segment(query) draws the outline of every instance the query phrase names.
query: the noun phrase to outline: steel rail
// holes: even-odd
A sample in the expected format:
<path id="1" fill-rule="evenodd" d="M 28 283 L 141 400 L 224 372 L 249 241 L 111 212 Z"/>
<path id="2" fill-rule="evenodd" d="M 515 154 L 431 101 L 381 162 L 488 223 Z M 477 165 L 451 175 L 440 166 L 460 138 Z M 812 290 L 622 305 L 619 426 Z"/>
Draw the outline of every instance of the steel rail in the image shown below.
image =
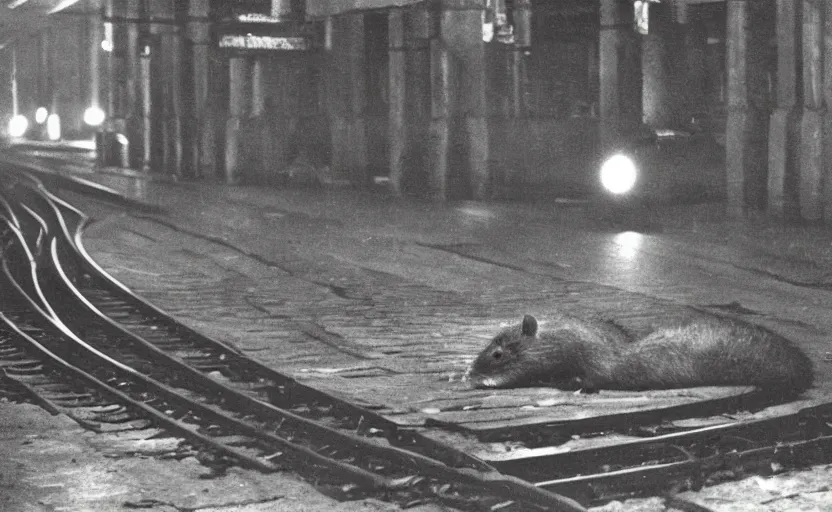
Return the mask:
<path id="1" fill-rule="evenodd" d="M 84 350 L 84 355 L 90 356 L 121 377 L 137 381 L 144 387 L 156 390 L 168 400 L 181 404 L 205 417 L 228 424 L 233 424 L 235 428 L 251 436 L 296 453 L 299 457 L 306 458 L 350 472 L 353 480 L 373 488 L 394 488 L 391 483 L 378 475 L 331 460 L 313 451 L 262 431 L 256 427 L 238 420 L 222 412 L 194 401 L 176 390 L 142 374 L 121 362 L 114 359 L 77 337 L 62 321 L 47 314 L 17 283 L 8 264 L 8 254 L 4 253 L 3 264 L 4 274 L 12 289 L 17 292 L 15 297 L 19 303 L 23 304 L 44 323 L 52 336 L 60 336 Z M 199 440 L 236 458 L 241 452 L 211 440 L 207 437 L 200 434 Z M 260 462 L 252 466 L 252 458 L 245 456 L 241 460 L 245 465 L 267 471 L 273 471 L 278 468 L 273 464 Z M 97 366 L 87 361 L 87 365 Z"/>
<path id="2" fill-rule="evenodd" d="M 750 445 L 756 446 L 784 441 L 784 434 L 789 434 L 793 438 L 810 438 L 832 433 L 832 426 L 827 424 L 828 416 L 832 416 L 832 403 L 818 402 L 782 415 L 748 420 L 734 421 L 641 439 L 620 442 L 613 445 L 596 447 L 555 454 L 525 457 L 512 460 L 496 461 L 491 463 L 502 472 L 530 480 L 540 478 L 541 474 L 571 474 L 601 472 L 603 467 L 632 464 L 633 460 L 653 460 L 677 457 L 682 453 L 703 456 L 703 452 L 711 451 L 716 443 L 723 451 L 741 451 Z"/>
<path id="3" fill-rule="evenodd" d="M 498 474 L 485 474 L 475 471 L 467 471 L 450 468 L 434 460 L 401 450 L 400 454 L 412 461 L 416 459 L 421 461 L 423 465 L 455 482 L 474 486 L 492 495 L 511 500 L 521 499 L 530 504 L 561 510 L 581 510 L 580 506 L 572 501 L 536 488 L 527 482 Z M 131 378 L 142 380 L 144 385 L 152 384 L 158 386 L 158 382 L 135 372 L 92 347 L 73 334 L 71 330 L 58 319 L 47 319 L 65 336 L 69 337 L 73 342 L 99 358 L 104 358 L 108 365 L 115 368 L 122 373 L 128 373 Z M 390 489 L 400 488 L 407 485 L 407 479 L 401 479 L 396 482 L 380 481 L 376 478 L 372 483 L 377 487 L 381 486 Z M 205 416 L 213 414 L 215 419 L 232 420 L 208 409 L 204 409 L 199 412 Z M 171 389 L 165 389 L 167 399 L 185 400 Z M 361 438 L 358 438 L 366 448 L 373 446 Z M 393 453 L 389 448 L 383 452 L 388 456 Z M 256 435 L 256 429 L 247 435 Z M 4 264 L 8 270 L 8 257 Z M 306 454 L 314 458 L 313 452 Z M 278 442 L 273 438 L 268 439 L 272 442 Z M 32 300 L 32 307 L 38 307 Z M 332 435 L 335 430 L 326 433 Z M 57 247 L 54 242 L 51 247 Z M 28 262 L 34 266 L 34 261 Z M 368 483 L 365 477 L 363 483 Z M 18 290 L 25 295 L 22 289 Z"/>
<path id="4" fill-rule="evenodd" d="M 306 402 L 316 402 L 328 405 L 331 411 L 350 418 L 365 433 L 374 429 L 383 432 L 389 443 L 440 461 L 449 466 L 473 468 L 484 472 L 495 471 L 492 466 L 449 445 L 422 435 L 413 428 L 401 427 L 394 422 L 366 408 L 346 401 L 301 383 L 292 378 L 241 354 L 234 348 L 218 340 L 206 336 L 176 321 L 167 313 L 135 293 L 113 277 L 91 258 L 84 247 L 82 233 L 90 220 L 84 213 L 50 192 L 33 178 L 35 189 L 30 191 L 40 196 L 41 207 L 50 211 L 46 215 L 59 225 L 71 251 L 70 257 L 81 267 L 81 271 L 101 280 L 101 287 L 109 293 L 108 300 L 118 300 L 134 307 L 154 332 L 160 324 L 176 333 L 186 341 L 220 351 L 226 365 L 262 380 L 274 382 L 274 388 L 280 391 L 287 402 L 292 402 L 292 397 L 303 396 L 308 397 Z M 68 212 L 77 219 L 71 228 L 61 210 Z M 147 331 L 134 322 L 123 326 L 132 331 Z M 101 302 L 88 297 L 90 302 L 100 306 Z"/>
<path id="5" fill-rule="evenodd" d="M 401 466 L 416 470 L 433 477 L 464 482 L 470 485 L 483 485 L 483 480 L 477 477 L 478 472 L 462 471 L 416 452 L 408 451 L 395 446 L 382 446 L 358 436 L 313 421 L 269 403 L 257 400 L 226 385 L 189 366 L 183 361 L 173 358 L 155 345 L 123 327 L 102 313 L 82 294 L 67 275 L 60 260 L 57 239 L 53 238 L 51 245 L 51 262 L 61 280 L 60 285 L 66 288 L 77 302 L 84 305 L 87 313 L 91 313 L 109 328 L 110 339 L 118 345 L 123 340 L 141 347 L 143 352 L 153 357 L 154 361 L 166 365 L 177 372 L 177 377 L 184 375 L 200 386 L 227 397 L 226 404 L 240 410 L 258 414 L 273 421 L 278 421 L 281 426 L 304 432 L 314 438 L 326 439 L 328 444 L 335 440 L 342 446 L 349 445 L 367 455 L 392 460 Z M 485 481 L 490 485 L 499 483 L 512 489 L 512 494 L 502 496 L 508 499 L 520 490 L 526 499 L 547 501 L 552 497 L 536 496 L 537 489 L 526 482 L 491 471 Z M 90 323 L 85 323 L 85 329 L 91 329 Z"/>
<path id="6" fill-rule="evenodd" d="M 33 351 L 40 357 L 61 370 L 80 380 L 88 383 L 119 402 L 140 411 L 168 430 L 190 441 L 202 444 L 239 461 L 242 465 L 264 471 L 274 471 L 278 468 L 271 464 L 266 464 L 232 447 L 224 446 L 193 430 L 186 425 L 133 398 L 67 361 L 36 340 L 11 317 L 7 311 L 0 310 L 0 318 L 5 328 L 17 336 L 19 340 L 25 342 L 28 350 Z M 6 258 L 7 248 L 4 248 L 2 262 L 3 269 L 2 276 L 6 282 L 4 288 L 17 291 L 14 298 L 21 302 L 26 302 L 30 310 L 47 322 L 54 321 L 36 302 L 27 295 L 12 276 Z M 1 298 L 8 300 L 11 296 L 5 293 Z M 28 326 L 38 330 L 36 326 Z"/>
<path id="7" fill-rule="evenodd" d="M 18 219 L 11 205 L 4 196 L 0 193 L 0 207 L 2 207 L 2 210 L 0 210 L 0 215 L 4 216 L 14 225 L 19 228 L 20 224 Z"/>
<path id="8" fill-rule="evenodd" d="M 459 476 L 455 474 L 449 474 L 447 466 L 423 455 L 391 446 L 387 447 L 368 441 L 363 437 L 353 435 L 308 419 L 264 401 L 258 400 L 208 376 L 180 359 L 174 358 L 154 344 L 126 329 L 105 315 L 85 298 L 67 275 L 60 261 L 57 248 L 57 240 L 53 238 L 51 245 L 51 262 L 60 279 L 57 285 L 67 289 L 74 300 L 85 307 L 85 311 L 78 311 L 94 317 L 93 322 L 84 321 L 84 327 L 88 332 L 96 324 L 102 324 L 107 330 L 107 340 L 116 345 L 131 344 L 142 351 L 145 356 L 175 372 L 177 379 L 184 377 L 199 387 L 224 397 L 225 406 L 234 408 L 242 412 L 256 413 L 269 420 L 279 422 L 282 428 L 289 428 L 303 431 L 308 435 L 325 439 L 327 444 L 334 441 L 345 444 L 367 455 L 395 460 L 398 464 L 439 477 L 445 478 Z M 62 303 L 71 302 L 64 297 L 58 297 Z M 56 290 L 53 285 L 52 292 Z"/>
<path id="9" fill-rule="evenodd" d="M 243 466 L 269 472 L 278 470 L 276 466 L 262 462 L 232 447 L 222 445 L 190 428 L 185 424 L 160 412 L 156 409 L 134 399 L 125 393 L 113 387 L 89 373 L 68 362 L 37 341 L 28 334 L 1 310 L 0 317 L 5 327 L 24 341 L 33 349 L 60 369 L 69 373 L 76 378 L 87 382 L 95 387 L 99 391 L 128 406 L 139 410 L 144 414 L 152 418 L 152 421 L 162 426 L 167 430 L 192 442 L 201 444 L 239 461 Z"/>
<path id="10" fill-rule="evenodd" d="M 813 439 L 781 443 L 774 445 L 740 451 L 714 454 L 706 457 L 690 457 L 685 460 L 622 469 L 605 473 L 592 474 L 539 482 L 534 485 L 592 504 L 606 502 L 611 500 L 654 495 L 680 483 L 686 483 L 689 488 L 697 490 L 703 486 L 709 475 L 719 472 L 730 472 L 737 475 L 748 472 L 752 467 L 764 473 L 773 473 L 772 466 L 791 467 L 806 466 L 811 464 L 828 462 L 832 456 L 832 434 Z"/>
<path id="11" fill-rule="evenodd" d="M 495 462 L 486 467 L 498 470 L 482 472 L 466 469 L 456 471 L 473 474 L 478 481 L 492 481 L 497 485 L 506 485 L 516 477 L 521 484 L 511 496 L 515 500 L 529 492 L 529 482 L 539 489 L 545 489 L 589 503 L 599 503 L 611 500 L 662 493 L 672 486 L 685 485 L 698 490 L 713 473 L 726 472 L 740 473 L 752 467 L 770 473 L 772 461 L 795 466 L 828 461 L 832 456 L 832 405 L 824 403 L 804 407 L 795 413 L 746 421 L 740 421 L 660 435 L 645 439 L 563 453 Z M 114 283 L 130 296 L 135 295 L 97 265 L 84 250 L 81 235 L 88 220 L 84 214 L 43 189 L 34 191 L 43 198 L 37 213 L 29 210 L 37 218 L 47 219 L 50 227 L 57 221 L 61 234 L 52 229 L 52 234 L 65 240 L 51 239 L 48 252 L 54 268 L 50 267 L 65 283 L 67 290 L 89 310 L 94 310 L 101 321 L 121 330 L 119 336 L 131 336 L 132 343 L 146 342 L 145 350 L 160 356 L 165 352 L 108 316 L 90 300 L 84 300 L 81 288 L 74 285 L 85 272 L 98 274 L 97 278 Z M 543 425 L 541 432 L 576 429 L 575 423 Z M 190 368 L 181 372 L 195 379 L 206 378 L 198 369 Z M 612 416 L 580 424 L 584 427 L 603 425 Z M 61 209 L 73 213 L 77 221 L 71 228 Z M 64 268 L 67 263 L 78 266 L 75 278 Z M 532 504 L 540 497 L 531 492 Z M 209 384 L 210 389 L 219 390 Z"/>
<path id="12" fill-rule="evenodd" d="M 23 252 L 23 257 L 28 263 L 28 268 L 23 273 L 27 278 L 25 283 L 28 297 L 35 296 L 39 302 L 38 307 L 42 308 L 53 317 L 56 315 L 49 305 L 41 290 L 37 285 L 37 277 L 35 269 L 35 264 L 36 258 L 26 243 L 22 233 L 9 219 L 4 216 L 0 216 L 0 223 L 5 223 L 7 229 L 17 236 L 19 244 L 18 248 Z M 3 250 L 5 261 L 5 254 L 9 247 L 4 245 Z"/>

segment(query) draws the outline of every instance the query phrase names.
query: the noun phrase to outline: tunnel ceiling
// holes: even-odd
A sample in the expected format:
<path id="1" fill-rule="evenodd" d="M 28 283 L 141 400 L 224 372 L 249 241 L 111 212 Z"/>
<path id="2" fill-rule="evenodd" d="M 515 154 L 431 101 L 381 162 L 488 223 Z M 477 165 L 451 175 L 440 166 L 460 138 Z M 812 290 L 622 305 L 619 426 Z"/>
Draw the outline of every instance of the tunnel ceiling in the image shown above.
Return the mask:
<path id="1" fill-rule="evenodd" d="M 80 15 L 89 12 L 97 12 L 100 5 L 99 0 L 0 0 L 0 48 L 16 38 L 41 31 L 56 23 L 60 23 L 61 19 L 67 16 Z"/>

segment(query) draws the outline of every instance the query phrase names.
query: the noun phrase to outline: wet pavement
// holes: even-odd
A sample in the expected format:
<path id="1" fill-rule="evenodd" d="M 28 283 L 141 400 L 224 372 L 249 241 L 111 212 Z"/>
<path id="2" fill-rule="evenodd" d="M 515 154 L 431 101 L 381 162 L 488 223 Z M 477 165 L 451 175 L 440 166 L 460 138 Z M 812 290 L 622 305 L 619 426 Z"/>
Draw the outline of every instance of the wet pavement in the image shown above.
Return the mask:
<path id="1" fill-rule="evenodd" d="M 736 316 L 768 327 L 798 343 L 814 360 L 818 379 L 806 398 L 823 400 L 832 394 L 832 315 L 832 232 L 822 227 L 787 227 L 762 219 L 726 220 L 716 206 L 670 206 L 626 212 L 588 203 L 431 202 L 347 189 L 286 189 L 178 182 L 111 170 L 94 172 L 79 158 L 55 168 L 61 174 L 88 179 L 159 209 L 141 211 L 64 189 L 60 194 L 96 220 L 83 237 L 90 254 L 115 277 L 188 324 L 212 336 L 232 342 L 245 353 L 326 390 L 384 410 L 406 423 L 461 392 L 459 377 L 471 358 L 500 326 L 531 312 L 543 319 L 554 310 L 615 315 L 633 321 L 633 329 L 648 328 L 650 312 L 657 316 L 691 306 Z M 101 481 L 104 474 L 115 479 L 99 500 L 76 501 L 39 483 L 5 488 L 19 510 L 114 510 L 134 502 L 153 510 L 292 510 L 385 510 L 388 504 L 308 502 L 322 497 L 298 481 L 298 492 L 269 489 L 268 477 L 239 470 L 241 481 L 258 489 L 250 495 L 225 492 L 225 502 L 182 501 L 182 496 L 201 493 L 198 464 L 183 474 L 179 502 L 156 484 L 113 469 L 94 469 L 106 452 L 90 446 L 94 437 L 67 421 L 33 410 L 48 419 L 39 435 L 48 440 L 78 430 L 67 445 L 90 459 L 57 454 L 55 482 Z M 767 479 L 750 479 L 686 494 L 688 498 L 716 510 L 826 510 L 828 466 Z M 3 453 L 15 453 L 32 430 L 26 422 L 2 429 L 21 433 L 3 439 Z M 28 454 L 16 471 L 3 472 L 20 483 L 37 470 L 40 458 Z M 152 473 L 155 462 L 148 458 L 136 474 Z M 9 421 L 17 421 L 14 406 L 3 406 Z M 209 479 L 211 492 L 230 482 Z M 72 472 L 72 463 L 93 469 Z M 37 452 L 49 454 L 48 442 Z"/>

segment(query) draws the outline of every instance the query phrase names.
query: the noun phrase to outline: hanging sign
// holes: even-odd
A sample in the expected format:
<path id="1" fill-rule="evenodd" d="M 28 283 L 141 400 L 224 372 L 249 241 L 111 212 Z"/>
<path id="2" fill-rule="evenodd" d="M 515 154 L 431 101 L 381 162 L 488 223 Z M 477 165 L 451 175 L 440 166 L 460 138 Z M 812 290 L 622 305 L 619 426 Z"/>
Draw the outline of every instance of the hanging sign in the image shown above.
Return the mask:
<path id="1" fill-rule="evenodd" d="M 223 49 L 249 50 L 270 51 L 301 51 L 310 50 L 314 47 L 311 38 L 302 36 L 287 36 L 259 35 L 249 33 L 245 34 L 227 34 L 220 36 L 218 46 Z"/>

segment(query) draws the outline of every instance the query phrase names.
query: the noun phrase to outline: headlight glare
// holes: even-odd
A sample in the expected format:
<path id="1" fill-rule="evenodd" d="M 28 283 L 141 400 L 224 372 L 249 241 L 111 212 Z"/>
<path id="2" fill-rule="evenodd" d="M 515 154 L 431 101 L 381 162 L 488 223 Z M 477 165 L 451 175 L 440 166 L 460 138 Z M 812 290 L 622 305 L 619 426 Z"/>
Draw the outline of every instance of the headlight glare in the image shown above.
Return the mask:
<path id="1" fill-rule="evenodd" d="M 8 125 L 8 132 L 11 137 L 23 137 L 28 129 L 28 125 L 29 123 L 27 119 L 24 115 L 18 114 L 11 118 Z"/>
<path id="2" fill-rule="evenodd" d="M 47 131 L 47 135 L 50 141 L 55 141 L 61 139 L 61 126 L 60 117 L 56 114 L 49 114 L 46 121 Z"/>
<path id="3" fill-rule="evenodd" d="M 101 108 L 93 106 L 86 109 L 83 115 L 83 119 L 86 124 L 92 126 L 100 126 L 104 121 L 106 117 L 105 112 Z"/>
<path id="4" fill-rule="evenodd" d="M 44 107 L 38 107 L 35 112 L 35 120 L 37 124 L 42 124 L 47 121 L 48 114 L 48 110 Z"/>
<path id="5" fill-rule="evenodd" d="M 601 183 L 605 190 L 613 194 L 618 195 L 625 194 L 631 191 L 634 187 L 638 178 L 638 170 L 633 160 L 628 156 L 621 154 L 615 154 L 607 159 L 602 165 L 600 171 L 600 177 Z"/>

